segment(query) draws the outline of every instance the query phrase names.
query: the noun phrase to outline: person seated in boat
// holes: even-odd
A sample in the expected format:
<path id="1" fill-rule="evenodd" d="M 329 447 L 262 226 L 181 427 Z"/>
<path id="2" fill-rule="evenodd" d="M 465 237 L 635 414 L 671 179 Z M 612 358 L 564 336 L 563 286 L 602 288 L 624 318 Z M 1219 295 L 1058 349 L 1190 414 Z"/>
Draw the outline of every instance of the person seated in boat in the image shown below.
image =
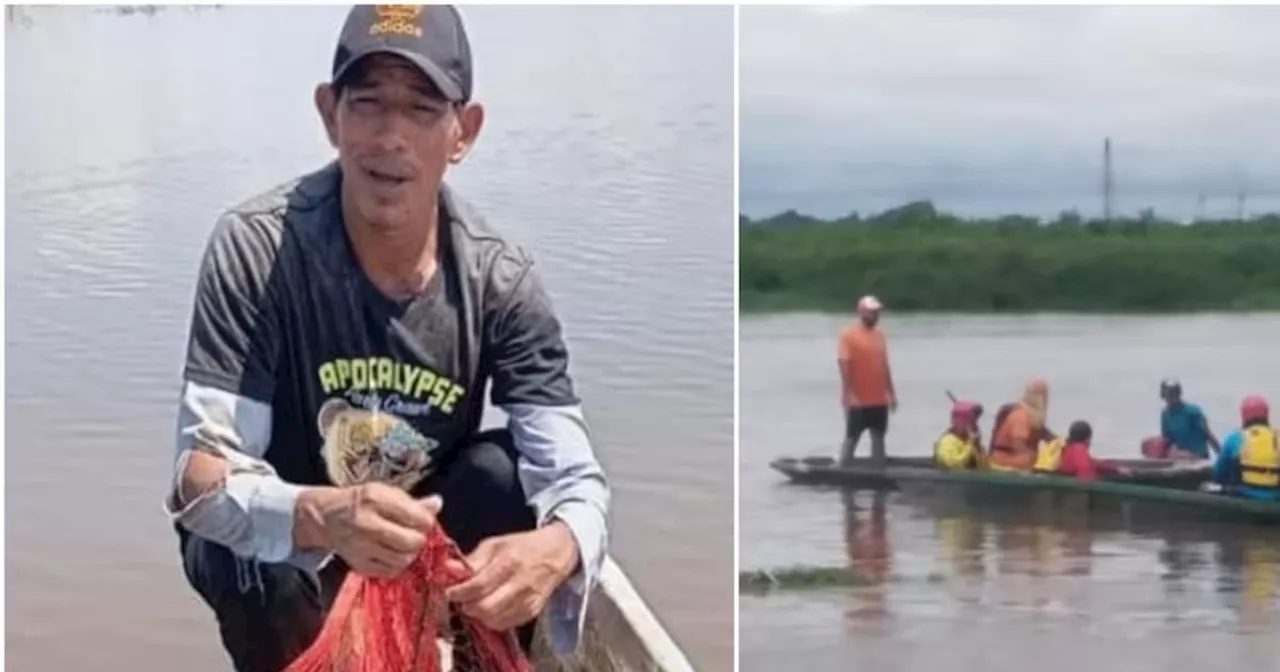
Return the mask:
<path id="1" fill-rule="evenodd" d="M 1171 459 L 1171 454 L 1172 445 L 1162 436 L 1152 436 L 1144 439 L 1141 444 L 1140 452 L 1145 458 L 1158 460 Z M 1189 453 L 1182 454 L 1189 457 Z"/>
<path id="2" fill-rule="evenodd" d="M 1049 392 L 1048 383 L 1041 379 L 1033 379 L 1027 383 L 1020 402 L 1002 407 L 995 420 L 987 463 L 989 468 L 999 471 L 1015 471 L 1030 472 L 1036 463 L 1040 442 L 1056 438 L 1046 428 L 1046 421 Z"/>
<path id="3" fill-rule="evenodd" d="M 971 402 L 958 401 L 953 404 L 950 416 L 950 424 L 946 432 L 935 442 L 934 451 L 935 464 L 943 470 L 964 470 L 981 468 L 984 460 L 977 420 L 981 412 L 981 407 Z"/>
<path id="4" fill-rule="evenodd" d="M 1067 436 L 1042 442 L 1034 468 L 1038 472 L 1074 477 L 1084 481 L 1094 481 L 1105 475 L 1127 475 L 1130 470 L 1094 458 L 1090 451 L 1093 433 L 1090 423 L 1078 419 L 1070 425 Z"/>
<path id="5" fill-rule="evenodd" d="M 983 465 L 985 468 L 985 460 L 983 436 L 980 424 L 980 422 L 985 410 L 982 404 L 975 402 L 970 402 L 972 406 L 973 424 L 972 429 L 975 441 L 979 449 L 979 453 L 983 455 Z"/>
<path id="6" fill-rule="evenodd" d="M 1245 498 L 1280 502 L 1280 447 L 1277 440 L 1277 432 L 1269 425 L 1269 407 L 1267 401 L 1259 396 L 1248 396 L 1241 404 L 1241 428 L 1228 435 L 1214 465 L 1212 477 L 1215 484 L 1234 494 Z"/>
<path id="7" fill-rule="evenodd" d="M 1160 416 L 1161 438 L 1164 442 L 1165 456 L 1172 459 L 1211 459 L 1210 448 L 1215 455 L 1221 452 L 1221 445 L 1209 426 L 1205 414 L 1199 405 L 1187 402 L 1183 399 L 1181 383 L 1174 379 L 1167 379 L 1161 382 L 1160 393 L 1166 405 Z M 1160 445 L 1153 443 L 1149 446 L 1144 446 L 1144 452 L 1151 456 L 1150 451 L 1158 449 Z"/>

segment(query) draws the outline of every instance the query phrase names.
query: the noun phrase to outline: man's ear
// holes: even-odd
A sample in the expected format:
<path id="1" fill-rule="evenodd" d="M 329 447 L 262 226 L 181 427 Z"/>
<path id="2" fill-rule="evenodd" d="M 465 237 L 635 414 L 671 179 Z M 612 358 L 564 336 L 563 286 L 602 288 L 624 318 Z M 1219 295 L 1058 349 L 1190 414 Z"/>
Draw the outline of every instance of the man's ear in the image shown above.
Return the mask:
<path id="1" fill-rule="evenodd" d="M 327 136 L 331 145 L 336 148 L 338 143 L 336 115 L 338 102 L 336 90 L 329 83 L 322 83 L 316 86 L 314 95 L 315 105 L 324 125 Z"/>
<path id="2" fill-rule="evenodd" d="M 449 161 L 454 164 L 460 163 L 469 152 L 478 137 L 483 126 L 485 115 L 483 106 L 478 103 L 469 103 L 461 108 L 458 112 L 458 133 L 449 155 Z"/>

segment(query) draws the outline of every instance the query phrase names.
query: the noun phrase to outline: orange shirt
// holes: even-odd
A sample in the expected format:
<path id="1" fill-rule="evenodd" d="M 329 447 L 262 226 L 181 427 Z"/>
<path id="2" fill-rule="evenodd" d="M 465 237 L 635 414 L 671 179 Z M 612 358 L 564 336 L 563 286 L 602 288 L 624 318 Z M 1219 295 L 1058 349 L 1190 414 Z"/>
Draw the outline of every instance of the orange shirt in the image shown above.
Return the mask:
<path id="1" fill-rule="evenodd" d="M 878 329 L 869 329 L 861 325 L 854 325 L 845 328 L 840 334 L 838 359 L 846 381 L 843 392 L 843 403 L 846 408 L 853 407 L 855 395 L 859 406 L 887 406 L 889 402 L 889 375 L 886 340 L 883 332 Z"/>
<path id="2" fill-rule="evenodd" d="M 988 456 L 988 464 L 1021 470 L 1032 470 L 1037 457 L 1038 438 L 1026 409 L 1020 403 L 1010 411 L 999 428 L 998 427 L 993 435 L 991 444 L 992 448 Z M 996 450 L 997 446 L 1004 448 L 1013 448 L 1012 453 L 1007 450 Z"/>

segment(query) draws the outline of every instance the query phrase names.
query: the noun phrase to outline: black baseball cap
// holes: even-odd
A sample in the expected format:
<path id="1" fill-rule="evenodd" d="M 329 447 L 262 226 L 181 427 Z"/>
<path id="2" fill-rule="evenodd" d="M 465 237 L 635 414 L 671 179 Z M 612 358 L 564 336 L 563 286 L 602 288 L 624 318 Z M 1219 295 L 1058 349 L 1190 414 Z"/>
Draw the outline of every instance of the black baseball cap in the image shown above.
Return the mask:
<path id="1" fill-rule="evenodd" d="M 469 102 L 472 92 L 472 62 L 469 42 L 458 10 L 450 5 L 357 5 L 352 8 L 342 29 L 333 61 L 332 81 L 337 82 L 357 61 L 372 54 L 385 53 L 399 56 L 409 61 L 421 70 L 449 101 L 456 102 Z"/>
<path id="2" fill-rule="evenodd" d="M 1068 431 L 1068 440 L 1074 442 L 1078 442 L 1091 441 L 1093 434 L 1091 425 L 1086 421 L 1080 420 L 1076 420 L 1070 424 Z"/>

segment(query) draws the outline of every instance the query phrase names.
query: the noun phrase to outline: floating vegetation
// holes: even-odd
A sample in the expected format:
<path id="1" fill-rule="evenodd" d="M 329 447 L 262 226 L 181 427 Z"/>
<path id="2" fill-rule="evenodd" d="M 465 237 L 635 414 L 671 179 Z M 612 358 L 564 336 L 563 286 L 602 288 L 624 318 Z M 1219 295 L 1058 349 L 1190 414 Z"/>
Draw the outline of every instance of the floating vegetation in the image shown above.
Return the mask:
<path id="1" fill-rule="evenodd" d="M 165 10 L 184 10 L 190 12 L 202 11 L 210 9 L 218 9 L 224 6 L 219 4 L 211 5 L 162 5 L 147 4 L 143 5 L 110 5 L 98 8 L 98 11 L 123 15 L 132 15 L 137 14 L 152 15 Z"/>
<path id="2" fill-rule="evenodd" d="M 199 12 L 220 9 L 226 6 L 221 4 L 205 5 L 161 5 L 147 4 L 145 5 L 110 5 L 88 6 L 70 6 L 71 9 L 90 9 L 95 13 L 129 16 L 137 15 L 152 16 L 164 11 L 179 10 L 189 12 Z M 67 7 L 54 6 L 6 5 L 6 22 L 24 27 L 29 27 L 35 24 L 34 14 L 39 12 L 60 11 Z"/>
<path id="3" fill-rule="evenodd" d="M 776 590 L 799 590 L 844 587 L 864 587 L 878 582 L 863 575 L 848 567 L 832 567 L 798 566 L 787 568 L 750 570 L 739 573 L 739 591 L 744 592 L 761 594 Z"/>

